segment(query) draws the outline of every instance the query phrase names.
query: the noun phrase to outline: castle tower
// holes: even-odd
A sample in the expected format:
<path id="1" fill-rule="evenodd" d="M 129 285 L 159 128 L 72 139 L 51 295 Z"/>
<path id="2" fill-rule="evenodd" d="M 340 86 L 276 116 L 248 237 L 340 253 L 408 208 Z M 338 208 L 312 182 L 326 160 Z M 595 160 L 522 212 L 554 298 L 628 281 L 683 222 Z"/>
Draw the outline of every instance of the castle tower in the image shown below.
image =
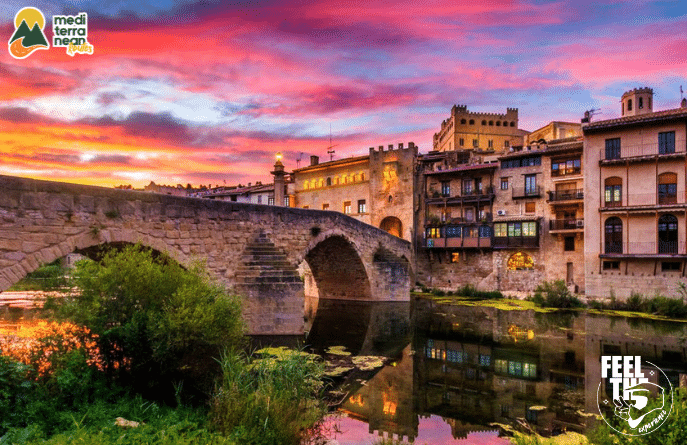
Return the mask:
<path id="1" fill-rule="evenodd" d="M 646 87 L 642 88 L 636 88 L 624 93 L 621 99 L 621 103 L 622 107 L 621 114 L 622 117 L 647 114 L 652 112 L 652 107 L 653 89 Z"/>

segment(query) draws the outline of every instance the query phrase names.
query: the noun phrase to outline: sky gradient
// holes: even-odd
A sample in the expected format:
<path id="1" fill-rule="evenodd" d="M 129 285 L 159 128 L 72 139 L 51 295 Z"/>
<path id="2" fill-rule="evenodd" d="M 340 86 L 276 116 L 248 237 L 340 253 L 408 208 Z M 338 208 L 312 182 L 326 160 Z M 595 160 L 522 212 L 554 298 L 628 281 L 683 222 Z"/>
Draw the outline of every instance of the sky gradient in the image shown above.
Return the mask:
<path id="1" fill-rule="evenodd" d="M 138 188 L 153 181 L 159 184 L 228 185 L 258 181 L 271 182 L 270 171 L 276 152 L 282 151 L 287 170 L 295 169 L 298 156 L 306 166 L 310 154 L 326 160 L 331 128 L 336 159 L 367 153 L 368 147 L 414 141 L 422 153 L 431 150 L 432 137 L 455 104 L 466 104 L 470 111 L 505 113 L 507 107 L 519 108 L 520 128 L 532 131 L 553 120 L 578 122 L 586 109 L 601 108 L 600 120 L 618 116 L 620 95 L 631 88 L 646 86 L 654 88 L 654 111 L 679 106 L 681 84 L 687 85 L 687 7 L 681 1 L 564 0 L 555 2 L 511 0 L 457 2 L 377 1 L 355 2 L 325 1 L 166 2 L 137 1 L 35 2 L 28 4 L 10 0 L 0 5 L 0 32 L 8 42 L 14 31 L 14 16 L 24 6 L 36 6 L 46 17 L 45 35 L 52 40 L 52 15 L 89 13 L 88 41 L 94 46 L 94 54 L 69 56 L 62 47 L 39 51 L 22 60 L 13 59 L 5 48 L 0 54 L 0 174 L 109 186 L 131 184 Z"/>

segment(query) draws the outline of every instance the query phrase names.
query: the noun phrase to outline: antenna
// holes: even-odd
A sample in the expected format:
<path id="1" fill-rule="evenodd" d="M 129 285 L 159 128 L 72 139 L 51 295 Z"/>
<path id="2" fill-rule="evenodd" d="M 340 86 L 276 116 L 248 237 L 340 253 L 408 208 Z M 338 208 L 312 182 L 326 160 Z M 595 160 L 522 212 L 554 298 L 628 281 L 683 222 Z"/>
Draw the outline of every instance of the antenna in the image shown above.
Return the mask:
<path id="1" fill-rule="evenodd" d="M 300 152 L 296 160 L 297 168 L 299 168 L 302 157 L 304 153 L 302 152 Z"/>
<path id="2" fill-rule="evenodd" d="M 331 160 L 332 162 L 335 151 L 334 149 L 332 148 L 340 144 L 336 144 L 332 145 L 332 141 L 331 122 L 330 125 L 330 132 L 329 145 L 327 148 L 327 152 L 330 156 L 330 162 Z"/>
<path id="3" fill-rule="evenodd" d="M 683 99 L 683 89 L 681 84 L 680 86 L 681 100 Z"/>
<path id="4" fill-rule="evenodd" d="M 585 123 L 591 122 L 592 116 L 596 115 L 601 113 L 600 108 L 593 108 L 584 112 L 584 118 L 582 122 Z"/>

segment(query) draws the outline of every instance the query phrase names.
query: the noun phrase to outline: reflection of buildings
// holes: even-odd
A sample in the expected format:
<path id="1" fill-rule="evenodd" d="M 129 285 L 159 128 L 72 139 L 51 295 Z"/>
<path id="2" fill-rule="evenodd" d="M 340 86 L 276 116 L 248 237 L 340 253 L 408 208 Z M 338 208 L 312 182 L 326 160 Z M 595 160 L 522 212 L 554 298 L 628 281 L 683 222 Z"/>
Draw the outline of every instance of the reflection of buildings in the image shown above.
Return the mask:
<path id="1" fill-rule="evenodd" d="M 583 128 L 585 139 L 586 212 L 588 229 L 585 233 L 585 249 L 586 281 L 591 295 L 608 297 L 612 292 L 625 299 L 634 291 L 648 295 L 657 292 L 674 293 L 678 280 L 684 279 L 687 261 L 685 213 L 687 209 L 685 179 L 687 100 L 683 100 L 680 108 L 655 112 L 652 108 L 653 89 L 643 88 L 628 91 L 621 97 L 622 113 L 620 118 L 584 123 Z"/>

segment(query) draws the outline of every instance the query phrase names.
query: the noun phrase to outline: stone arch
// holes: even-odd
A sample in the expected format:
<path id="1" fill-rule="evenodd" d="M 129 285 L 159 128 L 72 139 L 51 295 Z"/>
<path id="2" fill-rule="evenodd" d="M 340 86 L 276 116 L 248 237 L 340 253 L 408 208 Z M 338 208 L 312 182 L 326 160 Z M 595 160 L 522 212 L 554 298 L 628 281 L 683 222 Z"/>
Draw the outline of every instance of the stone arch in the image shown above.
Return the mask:
<path id="1" fill-rule="evenodd" d="M 108 244 L 133 244 L 137 243 L 167 255 L 172 259 L 185 267 L 190 264 L 191 259 L 180 251 L 173 248 L 160 239 L 141 234 L 136 231 L 119 229 L 115 230 L 103 229 L 96 234 L 91 231 L 71 236 L 58 244 L 49 245 L 30 253 L 15 252 L 14 257 L 17 262 L 14 266 L 6 269 L 5 280 L 0 279 L 0 291 L 5 290 L 44 264 L 48 264 L 73 252 Z"/>
<path id="2" fill-rule="evenodd" d="M 371 300 L 372 294 L 370 280 L 370 273 L 365 266 L 361 252 L 358 246 L 343 234 L 336 231 L 331 231 L 321 234 L 311 241 L 298 262 L 305 260 L 310 268 L 320 296 L 332 299 Z"/>
<path id="3" fill-rule="evenodd" d="M 380 228 L 390 234 L 402 238 L 403 236 L 403 227 L 402 223 L 400 219 L 394 216 L 387 216 L 382 220 L 380 224 Z"/>

